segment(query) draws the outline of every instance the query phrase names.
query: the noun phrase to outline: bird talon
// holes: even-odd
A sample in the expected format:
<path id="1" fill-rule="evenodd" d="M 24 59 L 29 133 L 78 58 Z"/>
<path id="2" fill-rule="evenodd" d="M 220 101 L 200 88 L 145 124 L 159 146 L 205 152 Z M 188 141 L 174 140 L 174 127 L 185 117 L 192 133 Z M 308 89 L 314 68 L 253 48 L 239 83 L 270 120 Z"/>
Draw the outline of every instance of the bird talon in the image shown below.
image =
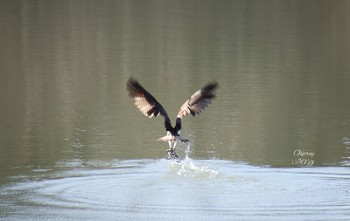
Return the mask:
<path id="1" fill-rule="evenodd" d="M 175 151 L 172 149 L 167 149 L 166 153 L 167 153 L 169 159 L 175 160 L 179 160 L 179 158 Z"/>

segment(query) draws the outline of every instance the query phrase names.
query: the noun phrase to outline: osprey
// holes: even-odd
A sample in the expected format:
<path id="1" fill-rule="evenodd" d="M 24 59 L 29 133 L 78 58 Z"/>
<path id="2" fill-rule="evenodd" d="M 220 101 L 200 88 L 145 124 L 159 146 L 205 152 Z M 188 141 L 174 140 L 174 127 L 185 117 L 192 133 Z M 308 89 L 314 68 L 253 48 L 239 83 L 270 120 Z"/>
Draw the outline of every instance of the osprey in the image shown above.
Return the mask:
<path id="1" fill-rule="evenodd" d="M 176 118 L 176 123 L 174 127 L 171 124 L 170 118 L 165 110 L 161 104 L 145 89 L 141 85 L 137 80 L 131 77 L 127 83 L 127 90 L 129 91 L 129 95 L 133 100 L 136 107 L 147 117 L 151 118 L 156 117 L 160 114 L 164 119 L 164 123 L 167 134 L 164 136 L 158 139 L 158 141 L 163 141 L 169 143 L 169 148 L 167 151 L 169 158 L 178 159 L 178 158 L 175 152 L 175 149 L 177 142 L 188 142 L 189 140 L 180 136 L 181 124 L 181 119 L 185 116 L 190 115 L 195 116 L 201 113 L 211 102 L 215 97 L 214 91 L 218 88 L 218 82 L 210 82 L 190 96 L 190 98 L 181 106 Z"/>

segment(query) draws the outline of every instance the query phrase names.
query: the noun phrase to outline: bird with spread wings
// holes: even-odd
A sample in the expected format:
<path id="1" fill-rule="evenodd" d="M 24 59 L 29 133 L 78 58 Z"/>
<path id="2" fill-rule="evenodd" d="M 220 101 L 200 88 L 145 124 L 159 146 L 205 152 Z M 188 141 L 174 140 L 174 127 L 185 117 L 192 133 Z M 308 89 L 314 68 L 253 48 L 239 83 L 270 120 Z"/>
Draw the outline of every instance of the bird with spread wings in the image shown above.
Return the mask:
<path id="1" fill-rule="evenodd" d="M 188 142 L 189 140 L 180 136 L 181 124 L 181 119 L 189 114 L 195 116 L 201 113 L 205 109 L 206 109 L 215 97 L 214 91 L 218 88 L 218 84 L 216 81 L 207 83 L 204 87 L 192 94 L 188 100 L 181 106 L 176 118 L 176 123 L 174 127 L 171 125 L 171 121 L 166 111 L 162 105 L 145 89 L 141 85 L 137 80 L 131 77 L 127 83 L 127 90 L 129 91 L 129 95 L 133 100 L 136 107 L 147 117 L 151 118 L 160 115 L 164 118 L 164 124 L 167 134 L 164 136 L 158 139 L 158 141 L 163 141 L 169 143 L 169 148 L 167 152 L 170 158 L 177 158 L 175 151 L 175 149 L 177 142 Z"/>

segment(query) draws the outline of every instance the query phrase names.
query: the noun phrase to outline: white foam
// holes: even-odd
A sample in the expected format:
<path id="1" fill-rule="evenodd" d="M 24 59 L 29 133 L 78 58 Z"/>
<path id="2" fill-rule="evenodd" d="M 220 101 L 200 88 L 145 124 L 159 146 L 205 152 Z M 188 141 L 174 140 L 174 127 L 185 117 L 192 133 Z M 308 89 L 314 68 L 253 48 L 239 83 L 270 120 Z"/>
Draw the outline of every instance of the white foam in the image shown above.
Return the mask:
<path id="1" fill-rule="evenodd" d="M 201 179 L 209 178 L 213 178 L 217 176 L 218 176 L 219 172 L 213 169 L 208 168 L 208 167 L 203 165 L 199 166 L 198 167 L 190 157 L 186 156 L 183 160 L 177 162 L 173 161 L 169 161 L 168 168 L 169 168 L 171 173 L 174 173 L 179 176 L 186 177 L 193 177 Z"/>

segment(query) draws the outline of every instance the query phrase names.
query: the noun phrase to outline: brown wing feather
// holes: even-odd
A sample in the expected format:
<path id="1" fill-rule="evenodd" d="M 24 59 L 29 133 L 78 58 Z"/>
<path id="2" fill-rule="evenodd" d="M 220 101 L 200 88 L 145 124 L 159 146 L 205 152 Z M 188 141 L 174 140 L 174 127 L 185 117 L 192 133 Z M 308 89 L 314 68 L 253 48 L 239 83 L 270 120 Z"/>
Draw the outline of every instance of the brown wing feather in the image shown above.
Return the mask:
<path id="1" fill-rule="evenodd" d="M 167 130 L 171 127 L 171 123 L 169 118 L 165 110 L 162 106 L 148 91 L 144 89 L 141 85 L 136 79 L 130 78 L 127 83 L 127 89 L 129 92 L 129 96 L 132 97 L 135 105 L 144 115 L 150 118 L 155 117 L 157 117 L 159 114 L 164 117 L 165 122 L 165 126 Z"/>
<path id="2" fill-rule="evenodd" d="M 215 97 L 214 91 L 218 88 L 218 83 L 216 82 L 211 82 L 206 84 L 203 88 L 195 92 L 181 107 L 178 113 L 177 118 L 181 118 L 189 114 L 193 116 L 200 114 L 201 112 L 207 108 L 207 107 Z"/>

